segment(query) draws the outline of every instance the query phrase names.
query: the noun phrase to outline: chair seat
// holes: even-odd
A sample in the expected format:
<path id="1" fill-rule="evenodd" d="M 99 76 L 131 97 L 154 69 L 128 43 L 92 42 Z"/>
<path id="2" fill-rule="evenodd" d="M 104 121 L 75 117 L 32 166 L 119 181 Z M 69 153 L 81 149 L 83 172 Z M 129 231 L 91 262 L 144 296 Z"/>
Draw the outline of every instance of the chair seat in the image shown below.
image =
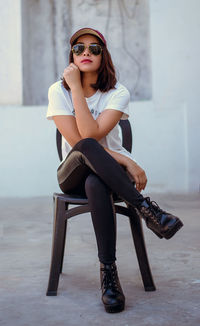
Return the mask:
<path id="1" fill-rule="evenodd" d="M 63 200 L 68 203 L 70 204 L 81 205 L 88 204 L 88 199 L 85 197 L 80 196 L 76 195 L 67 194 L 61 193 L 53 193 L 54 197 L 58 198 L 58 197 L 62 200 Z"/>
<path id="2" fill-rule="evenodd" d="M 62 200 L 63 200 L 69 204 L 81 205 L 88 204 L 88 200 L 87 197 L 83 197 L 83 196 L 69 194 L 59 193 L 54 193 L 54 197 L 58 197 Z M 114 203 L 119 203 L 124 201 L 118 197 L 115 194 L 114 197 Z"/>

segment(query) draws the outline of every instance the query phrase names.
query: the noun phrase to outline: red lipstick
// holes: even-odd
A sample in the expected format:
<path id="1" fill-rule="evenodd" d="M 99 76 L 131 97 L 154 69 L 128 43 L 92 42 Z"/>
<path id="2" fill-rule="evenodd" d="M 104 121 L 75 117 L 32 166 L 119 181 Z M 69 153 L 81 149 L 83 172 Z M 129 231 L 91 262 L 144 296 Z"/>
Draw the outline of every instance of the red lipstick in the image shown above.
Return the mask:
<path id="1" fill-rule="evenodd" d="M 93 61 L 89 59 L 84 59 L 80 62 L 83 63 L 91 63 Z"/>

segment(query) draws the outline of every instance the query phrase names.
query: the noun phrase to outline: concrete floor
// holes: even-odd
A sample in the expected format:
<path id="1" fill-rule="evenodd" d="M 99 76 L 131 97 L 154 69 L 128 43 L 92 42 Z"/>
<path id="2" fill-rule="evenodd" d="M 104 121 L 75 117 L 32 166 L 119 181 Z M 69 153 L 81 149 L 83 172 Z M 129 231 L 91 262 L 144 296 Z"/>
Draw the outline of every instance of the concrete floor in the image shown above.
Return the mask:
<path id="1" fill-rule="evenodd" d="M 50 298 L 45 295 L 48 279 L 50 260 L 52 229 L 52 198 L 0 199 L 1 211 L 1 226 L 0 233 L 1 243 L 0 262 L 1 266 L 0 275 L 1 290 L 0 299 L 0 326 L 54 326 L 103 325 L 132 326 L 158 326 L 200 326 L 200 255 L 199 251 L 200 209 L 200 195 L 187 196 L 183 195 L 150 195 L 153 199 L 157 201 L 162 208 L 176 214 L 181 217 L 185 225 L 171 240 L 161 240 L 144 226 L 145 235 L 148 252 L 157 291 L 148 293 L 144 291 L 133 247 L 128 221 L 126 217 L 118 216 L 117 262 L 120 279 L 126 298 L 126 308 L 124 312 L 117 314 L 106 314 L 100 299 L 101 295 L 99 279 L 99 265 L 96 253 L 96 243 L 89 214 L 73 218 L 69 222 L 67 244 L 63 273 L 60 279 L 58 295 Z"/>

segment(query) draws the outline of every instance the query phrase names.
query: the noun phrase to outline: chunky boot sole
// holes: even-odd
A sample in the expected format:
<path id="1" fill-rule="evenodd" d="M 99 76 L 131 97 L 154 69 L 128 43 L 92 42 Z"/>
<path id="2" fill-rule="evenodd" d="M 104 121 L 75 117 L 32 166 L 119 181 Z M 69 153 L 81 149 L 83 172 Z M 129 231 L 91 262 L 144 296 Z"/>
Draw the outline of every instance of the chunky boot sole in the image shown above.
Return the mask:
<path id="1" fill-rule="evenodd" d="M 117 313 L 123 311 L 125 307 L 125 303 L 123 303 L 119 304 L 114 306 L 115 305 L 106 305 L 104 304 L 105 309 L 107 313 Z"/>
<path id="2" fill-rule="evenodd" d="M 155 234 L 161 239 L 164 238 L 168 240 L 169 239 L 173 237 L 178 230 L 180 230 L 180 229 L 183 225 L 183 223 L 179 220 L 178 219 L 174 226 L 167 231 L 165 232 L 160 232 L 160 233 L 156 231 L 152 228 L 146 223 L 146 226 Z M 142 214 L 137 209 L 138 215 L 142 218 L 143 218 Z"/>
<path id="3" fill-rule="evenodd" d="M 147 226 L 150 230 L 156 234 L 160 239 L 164 238 L 168 240 L 169 239 L 173 237 L 177 231 L 181 230 L 180 229 L 183 225 L 183 224 L 180 220 L 178 221 L 177 221 L 175 225 L 170 229 L 167 232 L 163 233 L 159 233 L 152 229 L 151 227 Z"/>
<path id="4" fill-rule="evenodd" d="M 154 231 L 154 235 L 155 233 L 161 240 L 164 236 L 163 235 L 157 232 L 151 228 L 152 227 L 147 226 L 153 233 Z"/>
<path id="5" fill-rule="evenodd" d="M 163 237 L 168 240 L 169 239 L 173 237 L 178 230 L 180 230 L 180 229 L 183 225 L 183 224 L 179 219 L 174 226 L 172 226 L 174 227 L 170 229 L 165 233 L 163 233 Z"/>

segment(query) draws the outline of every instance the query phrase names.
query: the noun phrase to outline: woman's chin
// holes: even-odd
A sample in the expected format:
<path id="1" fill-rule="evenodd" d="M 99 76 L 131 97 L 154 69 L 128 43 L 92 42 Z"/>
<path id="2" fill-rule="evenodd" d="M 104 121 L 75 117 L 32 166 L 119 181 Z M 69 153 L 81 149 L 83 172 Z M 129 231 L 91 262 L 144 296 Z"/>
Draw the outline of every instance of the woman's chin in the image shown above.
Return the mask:
<path id="1" fill-rule="evenodd" d="M 81 70 L 79 71 L 86 73 L 96 73 L 97 71 L 98 70 L 86 67 L 82 67 L 78 69 Z"/>

